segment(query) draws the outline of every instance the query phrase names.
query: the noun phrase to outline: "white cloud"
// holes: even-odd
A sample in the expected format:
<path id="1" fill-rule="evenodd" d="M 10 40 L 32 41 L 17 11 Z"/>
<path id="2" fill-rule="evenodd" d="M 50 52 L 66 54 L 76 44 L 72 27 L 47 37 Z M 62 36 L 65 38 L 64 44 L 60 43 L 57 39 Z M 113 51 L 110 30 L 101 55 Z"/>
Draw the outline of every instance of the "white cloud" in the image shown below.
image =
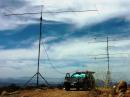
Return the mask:
<path id="1" fill-rule="evenodd" d="M 84 38 L 79 38 L 81 39 L 69 39 L 65 41 L 58 43 L 52 44 L 54 45 L 45 44 L 45 46 L 47 49 L 48 54 L 54 65 L 58 70 L 64 73 L 66 72 L 70 72 L 78 70 L 87 70 L 85 69 L 91 70 L 97 72 L 99 72 L 99 70 L 103 72 L 107 69 L 107 63 L 106 59 L 99 59 L 97 58 L 107 57 L 104 55 L 96 56 L 94 55 L 102 54 L 106 54 L 106 43 L 88 43 L 87 44 L 88 40 Z M 23 49 L 14 49 L 0 50 L 0 64 L 1 70 L 0 72 L 4 74 L 5 73 L 7 77 L 10 76 L 10 78 L 13 74 L 17 74 L 21 76 L 25 76 L 25 75 L 29 76 L 35 73 L 37 64 L 38 42 L 35 42 L 33 46 L 29 48 Z M 50 66 L 49 62 L 40 61 L 40 70 L 42 74 L 46 74 L 45 75 L 50 77 L 57 74 L 60 76 L 63 75 L 58 72 L 57 72 Z M 128 60 L 124 62 L 122 56 L 124 55 L 120 54 L 118 55 L 114 55 L 114 57 L 119 57 L 115 59 L 111 58 L 110 57 L 110 61 L 111 67 L 113 71 L 117 70 L 117 67 L 120 71 L 121 65 L 122 67 L 124 63 L 127 65 L 129 65 L 130 61 L 129 63 L 128 58 L 125 60 Z M 120 42 L 116 42 L 116 44 L 113 42 L 110 43 L 110 45 L 114 45 L 118 47 L 119 48 L 123 46 L 125 47 L 127 44 L 125 46 L 124 42 L 118 41 Z M 47 57 L 43 48 L 43 46 L 41 46 L 41 59 L 47 59 Z M 110 53 L 122 53 L 122 50 L 111 50 L 110 48 Z M 129 50 L 126 46 L 127 51 L 126 49 L 125 53 L 129 52 Z M 127 43 L 129 43 L 129 39 L 128 41 L 124 41 Z M 58 60 L 63 60 L 65 61 L 60 61 L 58 62 Z M 72 64 L 78 65 L 80 66 L 75 66 Z M 17 69 L 15 72 L 12 70 Z M 120 67 L 118 67 L 114 66 L 116 65 Z M 95 57 L 97 57 L 96 61 L 95 58 Z M 23 72 L 23 74 L 19 73 L 22 72 Z M 57 61 L 53 61 L 53 60 L 57 60 Z M 94 56 L 89 56 L 92 55 Z M 67 61 L 70 60 L 72 61 Z M 68 67 L 63 67 L 66 66 Z"/>
<path id="2" fill-rule="evenodd" d="M 42 14 L 44 15 L 44 19 L 50 20 L 67 22 L 76 24 L 78 26 L 76 27 L 81 27 L 85 25 L 89 25 L 95 23 L 101 22 L 110 18 L 121 16 L 122 16 L 127 20 L 129 20 L 129 14 L 130 6 L 129 8 L 130 3 L 129 0 L 95 0 L 97 1 L 93 0 L 63 0 L 65 1 L 57 0 L 27 0 L 26 5 L 23 5 L 23 7 L 13 9 L 13 11 L 11 11 L 11 13 L 15 13 L 32 12 L 39 12 L 40 10 L 40 6 L 38 5 L 44 5 L 44 6 L 43 10 L 46 11 L 67 10 L 82 10 L 89 9 L 87 10 L 96 9 L 99 11 L 97 12 L 93 12 L 75 13 L 71 13 L 53 14 Z M 18 24 L 26 24 L 35 23 L 37 22 L 33 20 L 35 19 L 28 19 L 33 16 L 15 16 L 3 17 L 1 13 L 0 18 L 1 23 L 0 28 L 1 30 L 8 29 L 12 29 L 18 26 L 20 25 Z M 4 9 L 4 6 L 3 9 L 1 7 L 1 11 L 2 9 L 4 13 L 10 13 L 9 11 L 5 10 L 9 8 Z M 39 15 L 33 15 L 34 18 L 39 18 Z"/>
<path id="3" fill-rule="evenodd" d="M 101 50 L 106 46 L 102 43 L 99 43 L 95 44 L 97 43 L 89 44 L 87 43 L 87 39 L 82 38 L 80 39 L 73 39 L 75 40 L 70 39 L 66 41 L 59 44 L 55 44 L 51 46 L 50 50 L 50 52 L 51 50 L 50 55 L 52 55 L 53 58 L 53 56 L 57 56 L 56 58 L 60 59 L 65 58 L 70 59 L 68 58 L 72 58 L 74 57 L 79 58 L 83 56 L 85 57 L 86 56 L 87 58 L 87 55 L 91 55 L 93 54 L 94 55 L 98 53 L 96 52 L 104 53 L 104 50 Z M 96 49 L 98 50 L 95 50 Z"/>
<path id="4" fill-rule="evenodd" d="M 36 50 L 32 49 L 13 49 L 9 50 L 0 50 L 1 55 L 0 53 L 1 57 L 1 59 L 19 59 L 26 58 L 24 59 L 29 58 L 35 58 L 37 54 Z"/>

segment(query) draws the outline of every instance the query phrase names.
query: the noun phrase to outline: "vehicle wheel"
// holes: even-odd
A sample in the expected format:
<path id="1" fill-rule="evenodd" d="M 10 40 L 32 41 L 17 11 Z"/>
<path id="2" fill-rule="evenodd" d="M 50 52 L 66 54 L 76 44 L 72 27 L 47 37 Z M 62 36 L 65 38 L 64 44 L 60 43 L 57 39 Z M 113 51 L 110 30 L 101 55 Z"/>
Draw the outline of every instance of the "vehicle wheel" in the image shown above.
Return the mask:
<path id="1" fill-rule="evenodd" d="M 65 90 L 68 91 L 70 90 L 70 87 L 66 86 L 68 87 L 65 87 Z"/>
<path id="2" fill-rule="evenodd" d="M 88 86 L 87 83 L 84 83 L 83 88 L 83 90 L 86 90 L 84 91 L 88 90 Z"/>
<path id="3" fill-rule="evenodd" d="M 65 85 L 65 90 L 68 91 L 70 90 L 70 85 L 71 84 L 67 83 Z"/>
<path id="4" fill-rule="evenodd" d="M 79 83 L 77 83 L 76 88 L 77 91 L 81 90 L 80 89 Z"/>
<path id="5" fill-rule="evenodd" d="M 95 82 L 93 82 L 92 85 L 92 89 L 95 89 Z"/>
<path id="6" fill-rule="evenodd" d="M 78 92 L 80 90 L 78 86 L 76 89 Z"/>

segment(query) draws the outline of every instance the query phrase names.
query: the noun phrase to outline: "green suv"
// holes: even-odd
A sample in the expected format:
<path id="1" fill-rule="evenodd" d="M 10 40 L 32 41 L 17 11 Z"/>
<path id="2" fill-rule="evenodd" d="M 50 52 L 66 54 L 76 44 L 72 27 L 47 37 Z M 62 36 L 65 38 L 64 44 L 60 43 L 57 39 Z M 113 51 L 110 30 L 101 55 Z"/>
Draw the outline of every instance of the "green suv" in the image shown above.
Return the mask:
<path id="1" fill-rule="evenodd" d="M 95 88 L 95 80 L 93 74 L 95 73 L 90 71 L 86 71 L 84 72 L 76 72 L 71 75 L 69 74 L 71 73 L 66 73 L 65 79 L 64 80 L 64 84 L 65 90 L 69 91 L 71 87 L 72 88 L 76 88 L 76 90 L 80 90 L 82 88 L 84 90 L 90 90 Z"/>

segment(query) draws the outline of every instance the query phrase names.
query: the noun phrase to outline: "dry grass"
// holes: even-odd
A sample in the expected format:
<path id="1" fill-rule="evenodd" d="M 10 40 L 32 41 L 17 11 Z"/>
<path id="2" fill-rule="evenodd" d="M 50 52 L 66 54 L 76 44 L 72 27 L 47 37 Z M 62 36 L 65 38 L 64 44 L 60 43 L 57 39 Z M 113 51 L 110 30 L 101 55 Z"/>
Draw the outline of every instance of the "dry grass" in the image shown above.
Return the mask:
<path id="1" fill-rule="evenodd" d="M 17 96 L 15 95 L 11 95 L 1 96 L 4 97 L 112 97 L 111 93 L 111 89 L 99 88 L 99 89 L 92 91 L 67 91 L 60 89 L 46 89 L 48 90 L 43 89 L 45 90 L 41 89 L 26 90 L 21 90 Z M 128 94 L 127 92 L 127 97 L 130 97 L 130 91 Z M 117 95 L 113 96 L 116 97 L 117 97 Z"/>
<path id="2" fill-rule="evenodd" d="M 19 97 L 27 97 L 25 96 L 30 97 L 110 97 L 110 95 L 105 90 L 101 91 L 102 90 L 88 91 L 68 91 L 56 89 L 49 89 L 47 90 L 31 90 L 27 91 L 29 90 L 22 91 Z"/>
<path id="3" fill-rule="evenodd" d="M 30 91 L 26 90 L 21 92 L 20 97 L 24 96 L 35 97 L 87 97 L 86 94 L 87 96 L 87 92 L 83 91 L 68 91 L 56 89 L 49 89 L 47 90 L 28 90 Z"/>

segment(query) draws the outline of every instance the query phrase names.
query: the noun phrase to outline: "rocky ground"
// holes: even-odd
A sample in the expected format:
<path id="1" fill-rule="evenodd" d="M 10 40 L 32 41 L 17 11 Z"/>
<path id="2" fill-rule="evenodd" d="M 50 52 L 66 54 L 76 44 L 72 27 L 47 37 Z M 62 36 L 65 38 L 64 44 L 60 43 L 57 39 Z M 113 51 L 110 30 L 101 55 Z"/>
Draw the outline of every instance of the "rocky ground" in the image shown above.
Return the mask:
<path id="1" fill-rule="evenodd" d="M 77 91 L 73 90 L 69 91 L 65 91 L 64 89 L 39 89 L 23 90 L 17 91 L 9 93 L 5 91 L 2 92 L 0 97 L 117 97 L 117 95 L 112 96 L 111 89 L 105 89 L 101 88 L 96 90 L 90 91 Z M 130 97 L 130 93 L 128 91 L 127 93 L 127 97 Z"/>

